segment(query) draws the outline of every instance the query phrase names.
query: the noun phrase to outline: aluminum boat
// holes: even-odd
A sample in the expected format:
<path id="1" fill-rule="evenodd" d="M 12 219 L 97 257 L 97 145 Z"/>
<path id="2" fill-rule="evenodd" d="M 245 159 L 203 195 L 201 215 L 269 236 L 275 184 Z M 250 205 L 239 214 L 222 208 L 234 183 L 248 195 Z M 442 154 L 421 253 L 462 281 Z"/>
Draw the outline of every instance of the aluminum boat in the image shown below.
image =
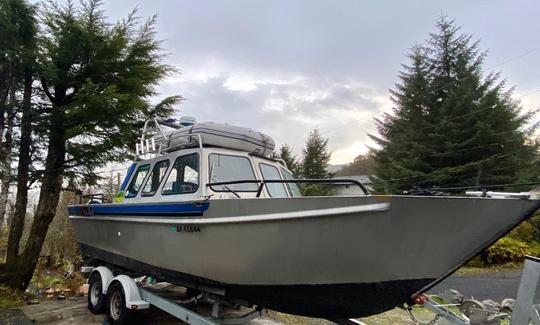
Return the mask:
<path id="1" fill-rule="evenodd" d="M 313 197 L 302 196 L 292 175 L 283 162 L 254 152 L 253 146 L 263 146 L 267 152 L 269 142 L 258 143 L 248 134 L 239 135 L 229 131 L 209 136 L 185 131 L 185 125 L 180 129 L 186 136 L 184 143 L 174 143 L 175 150 L 165 150 L 172 145 L 143 140 L 137 149 L 139 154 L 151 151 L 158 154 L 134 163 L 130 168 L 114 203 L 72 205 L 68 209 L 82 253 L 97 263 L 105 264 L 140 275 L 149 275 L 161 280 L 204 291 L 220 290 L 227 297 L 244 300 L 252 304 L 288 313 L 332 319 L 361 317 L 383 312 L 410 301 L 415 294 L 426 291 L 534 213 L 539 208 L 540 202 L 532 193 L 471 193 L 479 196 L 368 195 L 367 191 L 358 195 Z M 353 180 L 333 178 L 332 182 L 345 183 L 365 189 L 362 185 Z M 222 137 L 232 135 L 236 142 L 227 149 Z M 221 137 L 220 147 L 212 145 L 212 136 Z M 160 138 L 170 138 L 170 134 L 161 131 Z M 319 183 L 325 180 L 304 181 Z"/>

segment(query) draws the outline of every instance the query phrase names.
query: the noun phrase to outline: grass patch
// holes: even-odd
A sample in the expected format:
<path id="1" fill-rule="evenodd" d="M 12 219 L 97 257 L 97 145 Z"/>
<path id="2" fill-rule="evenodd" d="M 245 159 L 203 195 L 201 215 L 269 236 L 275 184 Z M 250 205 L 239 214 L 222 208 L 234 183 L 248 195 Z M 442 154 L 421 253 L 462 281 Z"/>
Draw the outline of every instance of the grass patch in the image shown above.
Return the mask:
<path id="1" fill-rule="evenodd" d="M 1 285 L 0 286 L 0 310 L 1 310 L 23 306 L 25 302 L 25 297 L 24 293 L 14 289 Z"/>

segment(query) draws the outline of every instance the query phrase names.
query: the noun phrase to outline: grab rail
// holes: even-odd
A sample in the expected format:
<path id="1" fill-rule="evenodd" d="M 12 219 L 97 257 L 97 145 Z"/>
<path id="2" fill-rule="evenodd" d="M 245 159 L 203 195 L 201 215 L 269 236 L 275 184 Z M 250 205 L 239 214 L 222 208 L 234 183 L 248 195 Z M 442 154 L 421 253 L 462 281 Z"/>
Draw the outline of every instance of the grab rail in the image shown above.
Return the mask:
<path id="1" fill-rule="evenodd" d="M 350 184 L 357 185 L 362 190 L 365 195 L 369 195 L 369 192 L 365 186 L 360 182 L 356 180 L 352 179 L 293 179 L 289 180 L 279 179 L 274 179 L 270 180 L 241 180 L 220 182 L 208 183 L 205 185 L 214 191 L 219 192 L 228 192 L 226 191 L 220 191 L 214 190 L 213 186 L 227 185 L 242 184 L 259 184 L 256 197 L 259 197 L 265 184 L 280 183 L 292 183 L 296 184 L 300 183 L 315 184 Z M 232 192 L 232 190 L 228 190 Z"/>

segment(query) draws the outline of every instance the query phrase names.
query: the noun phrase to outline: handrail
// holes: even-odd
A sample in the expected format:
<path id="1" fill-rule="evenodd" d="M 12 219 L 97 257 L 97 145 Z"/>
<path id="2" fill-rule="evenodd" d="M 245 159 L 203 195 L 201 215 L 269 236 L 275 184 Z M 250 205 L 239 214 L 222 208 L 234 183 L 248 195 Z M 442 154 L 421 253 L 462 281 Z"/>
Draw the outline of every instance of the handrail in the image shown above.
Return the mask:
<path id="1" fill-rule="evenodd" d="M 86 198 L 89 198 L 89 202 L 93 202 L 94 199 L 97 198 L 101 200 L 101 203 L 105 203 L 105 194 L 103 193 L 96 193 L 94 194 L 89 194 L 79 195 L 79 204 L 82 204 L 82 200 Z"/>
<path id="2" fill-rule="evenodd" d="M 360 182 L 356 180 L 352 179 L 293 179 L 289 180 L 281 179 L 272 179 L 266 180 L 241 180 L 221 182 L 208 183 L 205 185 L 214 191 L 213 186 L 227 185 L 242 184 L 259 184 L 256 197 L 260 197 L 264 185 L 271 183 L 292 183 L 296 184 L 300 183 L 315 184 L 350 184 L 357 185 L 362 190 L 365 195 L 369 195 L 369 192 L 365 186 Z"/>
<path id="3" fill-rule="evenodd" d="M 184 137 L 189 138 L 195 136 L 197 139 L 198 144 L 198 148 L 201 149 L 203 148 L 203 143 L 201 135 L 197 133 L 193 133 L 195 134 L 176 134 L 173 136 L 178 137 Z M 192 141 L 192 139 L 188 139 L 188 142 L 186 143 L 181 144 L 178 146 L 170 148 L 170 152 L 174 151 L 179 150 L 184 146 Z M 166 140 L 164 141 L 169 141 L 173 134 L 169 134 L 169 138 L 165 138 Z M 160 145 L 160 150 L 162 150 L 161 146 L 161 142 L 157 144 Z M 169 152 L 166 147 L 164 152 Z"/>

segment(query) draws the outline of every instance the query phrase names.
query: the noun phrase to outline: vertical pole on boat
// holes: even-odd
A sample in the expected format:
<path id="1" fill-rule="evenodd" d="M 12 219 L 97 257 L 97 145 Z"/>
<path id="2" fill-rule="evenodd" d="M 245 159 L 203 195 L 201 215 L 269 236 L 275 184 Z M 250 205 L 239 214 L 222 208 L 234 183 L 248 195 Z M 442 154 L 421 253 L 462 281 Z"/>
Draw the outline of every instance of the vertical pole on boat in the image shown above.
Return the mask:
<path id="1" fill-rule="evenodd" d="M 534 305 L 534 300 L 539 279 L 540 279 L 540 259 L 535 257 L 527 256 L 525 262 L 525 264 L 518 291 L 517 298 L 514 307 L 510 325 L 527 325 L 531 322 L 536 325 L 540 325 L 540 317 Z"/>

